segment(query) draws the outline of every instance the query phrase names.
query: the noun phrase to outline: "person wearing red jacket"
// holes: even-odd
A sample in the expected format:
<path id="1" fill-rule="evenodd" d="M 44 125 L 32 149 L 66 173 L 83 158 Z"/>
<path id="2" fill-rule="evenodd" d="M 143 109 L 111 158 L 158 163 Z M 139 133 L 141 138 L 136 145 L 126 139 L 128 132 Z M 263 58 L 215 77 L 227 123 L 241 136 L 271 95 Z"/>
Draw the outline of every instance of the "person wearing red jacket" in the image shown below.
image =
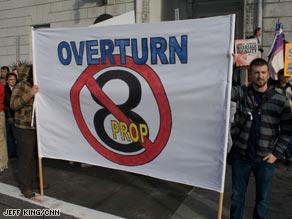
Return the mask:
<path id="1" fill-rule="evenodd" d="M 4 170 L 8 168 L 8 158 L 7 149 L 6 138 L 5 119 L 4 107 L 5 91 L 4 86 L 1 82 L 0 85 L 0 173 L 4 171 Z"/>

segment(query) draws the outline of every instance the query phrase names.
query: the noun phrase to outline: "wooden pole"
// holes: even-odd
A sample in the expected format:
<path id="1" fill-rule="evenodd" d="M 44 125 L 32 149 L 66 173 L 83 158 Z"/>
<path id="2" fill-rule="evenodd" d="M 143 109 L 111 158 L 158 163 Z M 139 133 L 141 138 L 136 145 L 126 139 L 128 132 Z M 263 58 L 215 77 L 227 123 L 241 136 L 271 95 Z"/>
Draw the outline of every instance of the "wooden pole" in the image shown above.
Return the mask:
<path id="1" fill-rule="evenodd" d="M 219 200 L 218 215 L 218 219 L 221 219 L 222 217 L 223 202 L 224 193 L 221 192 L 220 195 Z"/>
<path id="2" fill-rule="evenodd" d="M 37 144 L 38 161 L 39 176 L 39 180 L 40 194 L 42 196 L 44 195 L 43 178 L 42 160 L 42 158 L 40 156 L 40 154 L 38 144 Z M 35 103 L 34 101 L 32 113 L 31 126 L 32 127 L 34 126 L 34 122 L 36 122 L 36 120 L 34 116 L 35 116 Z M 33 81 L 35 81 L 35 74 L 33 74 Z M 38 131 L 36 127 L 36 134 L 38 137 Z M 36 72 L 34 68 L 33 71 L 34 72 Z M 35 66 L 32 67 L 35 68 Z M 36 142 L 38 143 L 38 141 Z"/>
<path id="3" fill-rule="evenodd" d="M 40 195 L 43 196 L 44 194 L 43 182 L 43 178 L 42 163 L 42 158 L 39 157 L 38 159 L 39 173 L 39 179 L 40 191 Z"/>

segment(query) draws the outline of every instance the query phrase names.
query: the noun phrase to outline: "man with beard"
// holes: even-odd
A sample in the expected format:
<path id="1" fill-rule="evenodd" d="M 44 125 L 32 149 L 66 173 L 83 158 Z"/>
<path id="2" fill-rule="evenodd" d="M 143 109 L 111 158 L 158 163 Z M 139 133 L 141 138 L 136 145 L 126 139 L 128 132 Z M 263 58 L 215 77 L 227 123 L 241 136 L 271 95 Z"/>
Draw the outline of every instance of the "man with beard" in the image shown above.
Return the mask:
<path id="1" fill-rule="evenodd" d="M 235 125 L 232 132 L 235 150 L 232 166 L 232 189 L 230 219 L 243 219 L 244 210 L 245 194 L 251 172 L 254 174 L 256 186 L 256 201 L 253 213 L 253 219 L 262 219 L 267 218 L 270 197 L 272 185 L 272 178 L 276 160 L 283 157 L 284 152 L 288 145 L 290 137 L 292 134 L 292 119 L 291 108 L 287 97 L 280 92 L 273 88 L 268 88 L 267 84 L 269 79 L 268 64 L 265 60 L 258 58 L 251 62 L 249 70 L 249 74 L 251 82 L 248 86 L 234 87 L 232 90 L 232 101 L 236 102 L 237 106 L 235 118 Z"/>

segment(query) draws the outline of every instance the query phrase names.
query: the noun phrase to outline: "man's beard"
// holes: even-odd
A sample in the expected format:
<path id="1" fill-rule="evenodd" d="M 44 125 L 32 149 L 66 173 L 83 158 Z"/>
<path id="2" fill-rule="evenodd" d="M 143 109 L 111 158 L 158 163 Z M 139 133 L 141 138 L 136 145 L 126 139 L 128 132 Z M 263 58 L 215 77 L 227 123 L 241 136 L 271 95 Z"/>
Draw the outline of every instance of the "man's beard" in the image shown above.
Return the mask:
<path id="1" fill-rule="evenodd" d="M 254 83 L 258 88 L 262 88 L 266 86 L 267 85 L 267 81 L 261 80 L 256 80 L 258 81 L 254 81 Z"/>

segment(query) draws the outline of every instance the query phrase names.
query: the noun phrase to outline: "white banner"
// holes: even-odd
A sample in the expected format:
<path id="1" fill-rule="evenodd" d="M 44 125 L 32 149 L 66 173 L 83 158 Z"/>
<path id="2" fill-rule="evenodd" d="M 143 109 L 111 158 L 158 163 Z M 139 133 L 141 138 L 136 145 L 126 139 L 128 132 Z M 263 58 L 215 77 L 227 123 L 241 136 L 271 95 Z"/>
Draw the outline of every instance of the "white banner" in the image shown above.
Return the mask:
<path id="1" fill-rule="evenodd" d="M 76 161 L 133 172 L 222 192 L 224 188 L 225 158 L 226 151 L 229 115 L 232 65 L 231 55 L 234 44 L 234 15 L 209 18 L 158 23 L 62 29 L 41 29 L 33 30 L 33 41 L 35 82 L 39 85 L 40 91 L 36 96 L 36 108 L 39 154 L 44 157 Z"/>

